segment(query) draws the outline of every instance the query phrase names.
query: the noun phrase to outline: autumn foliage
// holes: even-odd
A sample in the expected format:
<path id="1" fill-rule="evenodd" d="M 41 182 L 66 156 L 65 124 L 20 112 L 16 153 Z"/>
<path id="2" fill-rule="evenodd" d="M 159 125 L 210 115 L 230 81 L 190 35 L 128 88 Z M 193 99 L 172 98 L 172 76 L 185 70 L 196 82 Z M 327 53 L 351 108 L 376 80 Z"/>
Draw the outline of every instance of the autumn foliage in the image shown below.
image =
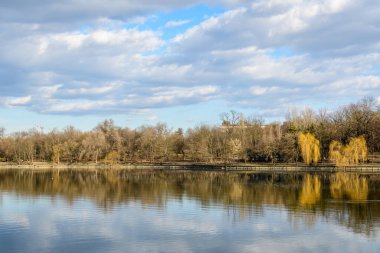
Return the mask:
<path id="1" fill-rule="evenodd" d="M 360 162 L 366 162 L 368 154 L 368 150 L 366 142 L 364 136 L 359 136 L 361 137 L 351 138 L 348 144 L 344 145 L 337 141 L 332 141 L 329 148 L 329 157 L 331 161 L 334 161 L 337 166 L 356 165 Z"/>
<path id="2" fill-rule="evenodd" d="M 312 164 L 310 163 L 317 164 L 320 159 L 321 156 L 320 151 L 320 143 L 318 139 L 316 139 L 314 135 L 310 133 L 300 133 L 298 137 L 298 143 L 300 147 L 301 151 L 301 154 L 304 161 L 307 165 L 308 165 Z"/>
<path id="3" fill-rule="evenodd" d="M 161 122 L 155 125 L 145 125 L 133 129 L 126 126 L 117 126 L 111 119 L 100 123 L 91 130 L 85 131 L 69 126 L 60 130 L 54 129 L 50 131 L 36 128 L 25 131 L 9 132 L 0 127 L 0 162 L 23 163 L 45 162 L 60 163 L 120 163 L 124 164 L 135 163 L 158 163 L 169 162 L 208 163 L 237 163 L 246 162 L 259 163 L 263 162 L 274 163 L 297 163 L 302 157 L 307 164 L 315 164 L 321 161 L 325 162 L 330 159 L 339 165 L 356 164 L 367 160 L 373 163 L 380 162 L 380 132 L 380 107 L 376 107 L 373 100 L 365 100 L 346 106 L 334 111 L 322 111 L 317 112 L 306 108 L 302 111 L 292 110 L 286 116 L 284 122 L 267 123 L 262 119 L 232 111 L 221 115 L 221 125 L 209 125 L 203 124 L 186 129 L 174 129 Z M 357 138 L 349 139 L 360 135 L 366 136 Z M 367 159 L 367 150 L 368 146 L 369 159 Z"/>

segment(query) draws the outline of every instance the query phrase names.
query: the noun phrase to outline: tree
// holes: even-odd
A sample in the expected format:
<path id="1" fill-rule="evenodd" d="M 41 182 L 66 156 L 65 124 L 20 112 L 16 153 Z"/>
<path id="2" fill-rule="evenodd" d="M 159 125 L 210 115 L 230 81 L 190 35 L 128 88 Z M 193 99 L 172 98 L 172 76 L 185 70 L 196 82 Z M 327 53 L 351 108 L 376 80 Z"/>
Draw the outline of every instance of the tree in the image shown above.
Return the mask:
<path id="1" fill-rule="evenodd" d="M 186 159 L 185 158 L 185 142 L 184 133 L 182 128 L 178 128 L 176 132 L 174 133 L 172 145 L 173 151 L 177 157 L 179 154 L 182 155 L 182 160 Z"/>
<path id="2" fill-rule="evenodd" d="M 320 144 L 319 140 L 316 139 L 315 136 L 310 133 L 300 133 L 298 137 L 298 142 L 301 150 L 301 154 L 305 163 L 309 165 L 312 163 L 317 164 L 320 159 Z"/>
<path id="3" fill-rule="evenodd" d="M 232 110 L 228 113 L 222 113 L 220 116 L 221 121 L 223 126 L 235 126 L 239 125 L 243 123 L 243 118 L 242 114 L 233 110 Z"/>
<path id="4" fill-rule="evenodd" d="M 307 164 L 316 163 L 320 160 L 333 160 L 337 165 L 356 164 L 365 162 L 369 153 L 372 162 L 380 161 L 377 154 L 380 150 L 380 106 L 376 107 L 374 99 L 364 99 L 357 103 L 342 107 L 334 111 L 322 110 L 318 113 L 308 109 L 298 112 L 294 110 L 289 112 L 285 122 L 265 124 L 261 118 L 247 117 L 240 113 L 232 111 L 221 115 L 221 125 L 216 126 L 204 125 L 188 129 L 185 134 L 183 129 L 174 131 L 162 123 L 155 126 L 144 126 L 135 129 L 121 128 L 115 125 L 112 120 L 107 120 L 101 123 L 94 129 L 88 132 L 83 132 L 71 127 L 67 127 L 60 130 L 55 129 L 49 132 L 43 132 L 42 128 L 8 134 L 4 136 L 2 127 L 0 130 L 0 155 L 1 161 L 24 163 L 38 161 L 69 162 L 67 163 L 80 162 L 99 161 L 104 159 L 106 155 L 113 151 L 118 153 L 120 162 L 156 162 L 186 160 L 190 162 L 228 162 L 239 161 L 262 162 L 297 162 L 301 156 Z"/>
<path id="5" fill-rule="evenodd" d="M 196 127 L 193 129 L 189 129 L 187 133 L 187 139 L 186 152 L 190 158 L 194 161 L 208 161 L 212 160 L 214 154 L 210 148 L 213 145 L 210 145 L 211 136 L 212 136 L 210 127 L 203 125 L 201 126 Z"/>
<path id="6" fill-rule="evenodd" d="M 279 158 L 280 156 L 282 162 L 297 162 L 298 160 L 299 154 L 299 150 L 297 142 L 297 134 L 290 132 L 286 133 L 284 133 L 284 134 L 279 142 Z"/>
<path id="7" fill-rule="evenodd" d="M 335 140 L 331 142 L 329 148 L 329 158 L 330 160 L 335 162 L 337 166 L 341 166 L 346 164 L 347 162 L 346 160 L 345 162 L 344 151 L 344 146 L 339 141 L 335 141 Z"/>
<path id="8" fill-rule="evenodd" d="M 51 160 L 56 163 L 59 164 L 60 162 L 60 158 L 61 148 L 59 144 L 55 144 L 57 145 L 53 145 L 52 150 L 52 156 Z"/>
<path id="9" fill-rule="evenodd" d="M 99 157 L 103 157 L 102 155 L 104 151 L 106 144 L 106 140 L 104 135 L 103 132 L 95 130 L 95 131 L 90 132 L 87 136 L 81 143 L 82 147 L 81 148 L 80 159 L 84 159 L 94 161 L 97 163 L 99 159 Z"/>
<path id="10" fill-rule="evenodd" d="M 367 145 L 364 136 L 360 136 L 356 138 L 351 138 L 349 143 L 347 147 L 346 154 L 349 158 L 349 162 L 353 164 L 359 164 L 360 161 L 364 163 L 367 159 L 368 151 Z"/>
<path id="11" fill-rule="evenodd" d="M 329 152 L 329 157 L 331 161 L 334 161 L 337 166 L 343 166 L 353 164 L 357 165 L 360 161 L 364 163 L 367 159 L 368 154 L 368 150 L 366 142 L 364 136 L 360 136 L 355 138 L 351 138 L 348 144 L 344 145 L 337 141 L 332 141 L 330 145 Z"/>
<path id="12" fill-rule="evenodd" d="M 238 139 L 237 138 L 229 140 L 229 148 L 231 152 L 232 159 L 239 159 L 241 157 L 242 149 L 242 142 Z"/>
<path id="13" fill-rule="evenodd" d="M 105 162 L 105 163 L 113 165 L 113 164 L 117 163 L 117 162 L 119 159 L 119 155 L 117 151 L 112 151 L 110 152 L 106 155 L 104 160 Z"/>

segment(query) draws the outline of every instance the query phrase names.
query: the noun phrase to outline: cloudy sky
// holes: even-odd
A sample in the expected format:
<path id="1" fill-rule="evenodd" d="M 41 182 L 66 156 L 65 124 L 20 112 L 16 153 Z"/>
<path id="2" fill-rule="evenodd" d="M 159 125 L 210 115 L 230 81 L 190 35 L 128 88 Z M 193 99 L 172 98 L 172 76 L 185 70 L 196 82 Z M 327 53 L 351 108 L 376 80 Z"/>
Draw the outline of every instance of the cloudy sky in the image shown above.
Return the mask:
<path id="1" fill-rule="evenodd" d="M 220 113 L 233 109 L 264 118 L 268 121 L 281 119 L 289 108 L 308 106 L 314 108 L 335 108 L 371 95 L 380 103 L 380 2 L 376 0 L 258 0 L 254 1 L 238 0 L 153 0 L 57 0 L 0 0 L 0 124 L 10 131 L 40 126 L 49 128 L 73 125 L 82 129 L 90 129 L 105 118 L 113 118 L 118 125 L 134 127 L 163 121 L 174 127 L 185 127 L 203 123 L 218 123 Z"/>

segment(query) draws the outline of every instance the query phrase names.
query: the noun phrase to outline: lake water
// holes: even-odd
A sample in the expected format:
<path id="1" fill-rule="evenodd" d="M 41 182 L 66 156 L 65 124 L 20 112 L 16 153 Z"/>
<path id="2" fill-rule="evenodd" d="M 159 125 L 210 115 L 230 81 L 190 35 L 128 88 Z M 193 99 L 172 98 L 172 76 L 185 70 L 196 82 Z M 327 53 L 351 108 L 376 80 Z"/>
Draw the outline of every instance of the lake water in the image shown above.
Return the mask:
<path id="1" fill-rule="evenodd" d="M 140 252 L 217 252 L 345 252 L 380 252 L 380 176 L 359 176 L 352 174 L 252 174 L 219 172 L 143 171 L 47 171 L 0 171 L 0 253 L 17 252 Z"/>

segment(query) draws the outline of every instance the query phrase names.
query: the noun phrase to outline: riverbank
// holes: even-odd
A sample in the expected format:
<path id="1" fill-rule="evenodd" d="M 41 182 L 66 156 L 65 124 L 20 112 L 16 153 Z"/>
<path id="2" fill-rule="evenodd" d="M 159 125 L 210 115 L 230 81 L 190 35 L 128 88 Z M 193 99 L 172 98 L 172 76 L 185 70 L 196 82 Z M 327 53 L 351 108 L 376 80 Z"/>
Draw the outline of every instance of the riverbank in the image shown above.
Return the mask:
<path id="1" fill-rule="evenodd" d="M 51 169 L 57 169 L 61 170 L 68 169 L 93 169 L 97 170 L 114 169 L 141 170 L 182 170 L 205 171 L 240 171 L 263 172 L 274 172 L 278 173 L 285 172 L 344 172 L 363 173 L 380 174 L 380 164 L 376 164 L 352 166 L 346 166 L 338 167 L 331 165 L 308 166 L 300 164 L 192 164 L 188 163 L 152 164 L 105 164 L 101 163 L 95 164 L 57 164 L 38 162 L 39 163 L 27 164 L 0 163 L 0 169 L 46 170 Z"/>

